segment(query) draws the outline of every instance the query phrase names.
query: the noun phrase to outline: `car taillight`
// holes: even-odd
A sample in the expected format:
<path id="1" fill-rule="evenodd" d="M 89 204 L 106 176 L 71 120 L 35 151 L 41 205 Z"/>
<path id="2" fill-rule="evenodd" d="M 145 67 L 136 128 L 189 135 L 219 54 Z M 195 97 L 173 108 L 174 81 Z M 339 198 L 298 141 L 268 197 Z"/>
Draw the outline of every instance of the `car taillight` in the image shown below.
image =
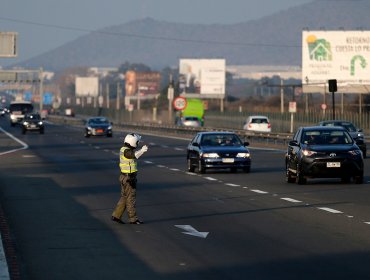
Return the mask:
<path id="1" fill-rule="evenodd" d="M 247 125 L 249 126 L 247 127 L 252 128 L 252 125 L 250 124 Z"/>
<path id="2" fill-rule="evenodd" d="M 271 128 L 271 124 L 269 122 L 268 124 L 268 128 Z"/>

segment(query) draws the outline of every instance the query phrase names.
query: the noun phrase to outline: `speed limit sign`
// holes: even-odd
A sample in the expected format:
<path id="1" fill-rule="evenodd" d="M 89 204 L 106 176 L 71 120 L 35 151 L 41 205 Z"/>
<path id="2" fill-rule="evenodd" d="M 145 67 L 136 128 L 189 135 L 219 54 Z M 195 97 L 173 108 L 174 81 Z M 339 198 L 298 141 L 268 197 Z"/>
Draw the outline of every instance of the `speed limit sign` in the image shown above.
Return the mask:
<path id="1" fill-rule="evenodd" d="M 180 96 L 180 97 L 175 98 L 173 102 L 174 108 L 177 110 L 184 110 L 186 108 L 187 104 L 186 98 Z"/>

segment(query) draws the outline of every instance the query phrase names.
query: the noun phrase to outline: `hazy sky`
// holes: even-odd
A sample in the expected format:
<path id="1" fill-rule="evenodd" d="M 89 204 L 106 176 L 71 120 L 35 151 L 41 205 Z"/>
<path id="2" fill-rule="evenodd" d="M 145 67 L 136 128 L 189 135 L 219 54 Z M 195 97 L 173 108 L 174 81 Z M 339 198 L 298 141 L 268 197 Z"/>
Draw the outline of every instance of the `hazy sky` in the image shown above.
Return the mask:
<path id="1" fill-rule="evenodd" d="M 18 32 L 18 54 L 18 58 L 0 59 L 0 66 L 8 65 L 36 56 L 92 31 L 109 26 L 122 24 L 132 20 L 150 17 L 154 19 L 180 23 L 225 24 L 243 22 L 256 19 L 299 5 L 314 1 L 312 0 L 181 0 L 57 0 L 1 0 L 0 19 L 0 32 Z"/>

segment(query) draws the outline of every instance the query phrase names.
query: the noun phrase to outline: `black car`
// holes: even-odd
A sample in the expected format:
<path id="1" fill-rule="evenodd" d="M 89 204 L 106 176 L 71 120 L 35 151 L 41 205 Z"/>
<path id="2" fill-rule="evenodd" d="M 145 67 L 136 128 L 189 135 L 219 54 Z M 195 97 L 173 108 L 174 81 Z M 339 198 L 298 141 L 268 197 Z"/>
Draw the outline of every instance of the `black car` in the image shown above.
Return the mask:
<path id="1" fill-rule="evenodd" d="M 44 123 L 39 113 L 32 113 L 30 114 L 26 114 L 23 119 L 21 123 L 22 125 L 22 133 L 24 134 L 28 131 L 37 131 L 41 134 L 44 134 Z"/>
<path id="2" fill-rule="evenodd" d="M 205 173 L 206 169 L 223 169 L 227 168 L 234 172 L 239 168 L 243 169 L 246 172 L 250 172 L 251 164 L 251 157 L 250 152 L 247 147 L 250 143 L 246 142 L 242 142 L 240 138 L 235 133 L 229 132 L 198 132 L 188 145 L 187 152 L 187 168 L 189 172 L 194 172 L 195 168 L 197 168 L 199 173 Z"/>
<path id="3" fill-rule="evenodd" d="M 88 119 L 85 125 L 85 131 L 84 135 L 85 137 L 96 136 L 104 136 L 111 137 L 113 136 L 112 125 L 112 124 L 107 118 L 103 117 L 95 117 Z"/>
<path id="4" fill-rule="evenodd" d="M 293 138 L 289 143 L 286 155 L 286 180 L 290 183 L 296 182 L 299 184 L 305 184 L 308 178 L 341 178 L 343 182 L 350 182 L 352 176 L 357 184 L 363 183 L 364 171 L 363 154 L 353 139 L 345 128 L 334 126 L 314 126 L 312 127 L 302 127 L 298 129 Z"/>
<path id="5" fill-rule="evenodd" d="M 363 153 L 363 157 L 366 158 L 367 156 L 367 148 L 364 136 L 363 130 L 358 128 L 352 123 L 348 121 L 340 120 L 326 120 L 328 121 L 323 121 L 319 123 L 319 125 L 324 126 L 340 126 L 345 128 L 350 134 Z"/>

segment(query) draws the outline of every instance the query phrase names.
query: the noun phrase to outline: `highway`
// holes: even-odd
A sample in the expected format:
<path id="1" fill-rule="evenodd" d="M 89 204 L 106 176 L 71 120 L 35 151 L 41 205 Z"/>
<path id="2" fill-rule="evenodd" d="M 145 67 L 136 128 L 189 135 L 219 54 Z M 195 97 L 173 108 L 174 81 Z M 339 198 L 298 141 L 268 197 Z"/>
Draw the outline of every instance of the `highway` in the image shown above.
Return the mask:
<path id="1" fill-rule="evenodd" d="M 30 132 L 23 136 L 19 127 L 10 127 L 7 118 L 0 118 L 0 203 L 8 223 L 18 263 L 20 278 L 29 280 L 60 279 L 256 279 L 370 279 L 370 173 L 369 158 L 365 159 L 365 182 L 361 185 L 343 183 L 335 179 L 309 180 L 306 186 L 285 183 L 284 150 L 259 148 L 251 146 L 252 168 L 250 173 L 222 171 L 208 171 L 204 174 L 186 172 L 186 149 L 189 139 L 174 138 L 164 135 L 142 134 L 144 143 L 150 150 L 139 159 L 137 206 L 138 216 L 146 223 L 142 225 L 118 224 L 109 220 L 120 194 L 118 160 L 118 154 L 124 136 L 128 131 L 115 129 L 113 138 L 83 138 L 83 128 L 46 123 L 45 135 Z"/>

